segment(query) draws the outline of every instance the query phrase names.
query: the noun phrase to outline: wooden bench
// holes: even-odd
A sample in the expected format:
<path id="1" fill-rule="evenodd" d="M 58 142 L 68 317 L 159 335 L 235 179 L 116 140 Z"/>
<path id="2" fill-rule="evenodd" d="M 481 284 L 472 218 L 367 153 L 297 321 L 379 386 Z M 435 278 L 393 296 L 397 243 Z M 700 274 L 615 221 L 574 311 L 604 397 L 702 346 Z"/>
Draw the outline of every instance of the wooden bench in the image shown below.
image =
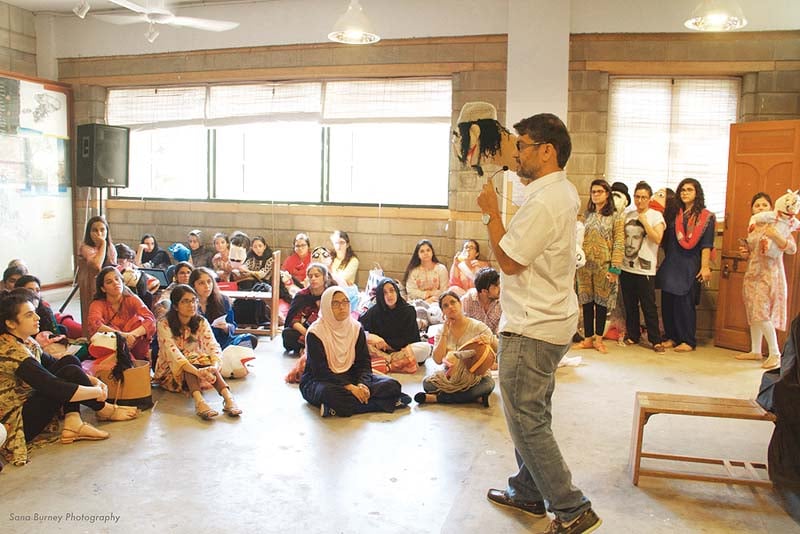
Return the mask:
<path id="1" fill-rule="evenodd" d="M 630 456 L 630 464 L 633 485 L 638 485 L 640 476 L 646 476 L 771 487 L 771 481 L 760 477 L 757 469 L 766 470 L 767 466 L 763 463 L 711 458 L 685 456 L 647 452 L 642 451 L 644 427 L 653 414 L 666 414 L 753 420 L 774 421 L 776 416 L 766 411 L 754 400 L 710 397 L 644 392 L 637 392 L 635 401 Z M 641 468 L 641 458 L 695 463 L 721 465 L 727 473 L 718 475 L 686 472 L 660 469 Z M 742 476 L 733 471 L 734 467 L 743 468 Z"/>
<path id="2" fill-rule="evenodd" d="M 232 300 L 240 299 L 265 301 L 270 311 L 270 320 L 268 326 L 256 325 L 239 325 L 236 331 L 237 334 L 242 333 L 249 333 L 257 335 L 269 335 L 271 340 L 275 337 L 279 330 L 278 324 L 279 296 L 279 290 L 281 282 L 280 275 L 280 250 L 273 251 L 273 270 L 272 279 L 270 283 L 273 290 L 269 292 L 245 291 L 235 291 L 225 290 L 220 292 Z"/>

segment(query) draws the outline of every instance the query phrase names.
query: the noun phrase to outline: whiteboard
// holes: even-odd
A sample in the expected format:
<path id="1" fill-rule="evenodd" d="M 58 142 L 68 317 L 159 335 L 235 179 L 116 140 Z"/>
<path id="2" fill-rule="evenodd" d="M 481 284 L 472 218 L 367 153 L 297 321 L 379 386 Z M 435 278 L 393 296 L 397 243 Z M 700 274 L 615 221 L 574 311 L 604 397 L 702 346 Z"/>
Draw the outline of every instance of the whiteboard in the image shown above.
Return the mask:
<path id="1" fill-rule="evenodd" d="M 0 248 L 0 270 L 4 270 L 11 259 L 22 258 L 31 272 L 45 284 L 49 284 L 71 281 L 73 277 L 72 197 L 69 154 L 67 94 L 65 89 L 27 80 L 20 80 L 3 74 L 0 78 L 0 234 L 2 241 Z"/>

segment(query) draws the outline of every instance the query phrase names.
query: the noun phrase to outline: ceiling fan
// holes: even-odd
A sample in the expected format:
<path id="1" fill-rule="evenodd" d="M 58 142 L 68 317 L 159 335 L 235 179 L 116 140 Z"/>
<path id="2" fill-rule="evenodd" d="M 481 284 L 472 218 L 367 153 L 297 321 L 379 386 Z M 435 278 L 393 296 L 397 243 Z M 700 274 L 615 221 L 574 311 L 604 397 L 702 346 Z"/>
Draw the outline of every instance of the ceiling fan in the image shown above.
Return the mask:
<path id="1" fill-rule="evenodd" d="M 160 35 L 156 28 L 156 24 L 164 24 L 173 26 L 186 27 L 208 31 L 220 32 L 230 30 L 239 26 L 238 22 L 176 16 L 164 0 L 143 0 L 145 6 L 129 0 L 108 0 L 113 3 L 136 13 L 133 14 L 100 13 L 92 15 L 96 18 L 110 23 L 122 25 L 138 23 L 149 23 L 149 28 L 145 36 L 151 44 Z"/>

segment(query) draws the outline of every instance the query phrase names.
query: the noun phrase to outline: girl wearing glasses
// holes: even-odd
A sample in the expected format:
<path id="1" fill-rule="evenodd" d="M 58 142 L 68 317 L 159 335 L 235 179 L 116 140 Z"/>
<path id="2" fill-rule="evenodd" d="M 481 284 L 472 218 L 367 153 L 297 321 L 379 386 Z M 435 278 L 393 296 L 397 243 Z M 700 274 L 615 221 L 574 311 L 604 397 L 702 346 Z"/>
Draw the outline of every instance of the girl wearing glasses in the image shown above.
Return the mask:
<path id="1" fill-rule="evenodd" d="M 474 280 L 477 273 L 481 268 L 489 267 L 489 263 L 480 259 L 480 247 L 477 241 L 470 239 L 463 242 L 462 250 L 455 257 L 450 271 L 449 290 L 462 297 L 469 289 L 474 288 Z"/>
<path id="2" fill-rule="evenodd" d="M 311 263 L 307 268 L 308 287 L 302 290 L 296 294 L 287 313 L 284 329 L 282 335 L 284 348 L 288 351 L 293 351 L 298 353 L 304 348 L 306 335 L 309 327 L 317 318 L 320 298 L 326 289 L 333 285 L 327 267 L 321 263 Z"/>
<path id="3" fill-rule="evenodd" d="M 661 288 L 661 305 L 665 339 L 662 345 L 666 348 L 673 348 L 677 352 L 690 352 L 696 349 L 696 306 L 699 302 L 701 283 L 711 280 L 710 257 L 714 242 L 715 215 L 705 208 L 704 194 L 700 183 L 692 178 L 685 178 L 677 186 L 677 213 L 673 219 L 665 217 L 667 226 L 662 241 L 665 253 L 664 260 L 656 273 L 656 285 Z"/>
<path id="4" fill-rule="evenodd" d="M 221 364 L 221 349 L 215 338 L 211 327 L 206 319 L 198 313 L 198 295 L 189 285 L 179 284 L 174 287 L 170 295 L 171 307 L 165 318 L 158 322 L 158 336 L 160 343 L 160 350 L 154 378 L 164 389 L 175 392 L 189 392 L 195 403 L 195 412 L 201 419 L 208 420 L 217 416 L 218 412 L 209 406 L 202 395 L 202 389 L 214 388 L 224 400 L 223 412 L 232 417 L 240 416 L 242 412 L 236 404 L 227 385 L 219 371 Z"/>
<path id="5" fill-rule="evenodd" d="M 307 287 L 306 278 L 306 270 L 311 260 L 311 255 L 310 240 L 307 234 L 303 233 L 299 233 L 295 236 L 293 244 L 294 252 L 286 258 L 281 266 L 283 283 L 289 290 L 292 296 L 300 289 Z"/>
<path id="6" fill-rule="evenodd" d="M 590 195 L 585 216 L 585 230 L 583 244 L 586 261 L 584 266 L 576 271 L 579 303 L 583 306 L 584 339 L 576 348 L 593 348 L 602 353 L 608 353 L 603 341 L 608 311 L 616 304 L 618 279 L 624 255 L 624 218 L 616 211 L 609 183 L 601 178 L 591 182 Z"/>
<path id="7" fill-rule="evenodd" d="M 304 399 L 314 406 L 318 406 L 322 417 L 337 415 L 343 417 L 348 417 L 354 414 L 370 412 L 393 412 L 396 408 L 408 406 L 412 398 L 401 392 L 400 383 L 392 378 L 373 375 L 364 331 L 359 323 L 351 316 L 348 296 L 340 287 L 334 286 L 325 290 L 321 296 L 319 316 L 308 330 L 306 341 L 307 349 L 307 363 L 300 382 L 300 390 Z"/>

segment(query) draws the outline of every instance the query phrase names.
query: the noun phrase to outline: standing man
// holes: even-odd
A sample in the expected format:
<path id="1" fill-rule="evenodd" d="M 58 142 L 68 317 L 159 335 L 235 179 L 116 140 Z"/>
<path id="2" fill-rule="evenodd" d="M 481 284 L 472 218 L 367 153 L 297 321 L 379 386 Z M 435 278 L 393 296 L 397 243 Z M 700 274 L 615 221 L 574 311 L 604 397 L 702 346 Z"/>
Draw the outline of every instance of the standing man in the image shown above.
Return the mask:
<path id="1" fill-rule="evenodd" d="M 576 223 L 580 198 L 563 170 L 571 154 L 571 140 L 564 123 L 553 114 L 537 114 L 514 125 L 519 137 L 517 143 L 517 173 L 524 188 L 524 202 L 505 229 L 501 218 L 493 183 L 486 183 L 477 200 L 501 271 L 502 291 L 500 297 L 503 313 L 500 322 L 499 375 L 506 419 L 514 445 L 519 471 L 509 478 L 507 490 L 490 489 L 486 497 L 494 503 L 519 509 L 538 517 L 546 515 L 545 500 L 556 517 L 542 534 L 575 534 L 592 532 L 600 526 L 601 520 L 591 508 L 591 503 L 572 482 L 570 471 L 562 457 L 551 428 L 551 399 L 554 389 L 556 368 L 569 347 L 578 322 L 578 305 L 573 286 L 575 271 Z"/>
<path id="2" fill-rule="evenodd" d="M 498 272 L 489 266 L 479 269 L 474 280 L 474 288 L 469 289 L 461 298 L 462 308 L 465 316 L 481 321 L 489 327 L 493 334 L 497 335 L 499 322 L 502 313 L 502 309 L 499 301 L 500 291 L 500 277 Z"/>
<path id="3" fill-rule="evenodd" d="M 644 315 L 648 340 L 653 346 L 654 351 L 658 353 L 665 352 L 660 333 L 655 298 L 655 278 L 658 249 L 666 227 L 663 215 L 657 211 L 648 207 L 652 196 L 652 187 L 642 180 L 636 186 L 634 194 L 634 203 L 637 209 L 626 214 L 625 235 L 625 258 L 623 262 L 620 283 L 625 310 L 627 339 L 625 344 L 632 345 L 640 343 L 639 305 Z"/>

